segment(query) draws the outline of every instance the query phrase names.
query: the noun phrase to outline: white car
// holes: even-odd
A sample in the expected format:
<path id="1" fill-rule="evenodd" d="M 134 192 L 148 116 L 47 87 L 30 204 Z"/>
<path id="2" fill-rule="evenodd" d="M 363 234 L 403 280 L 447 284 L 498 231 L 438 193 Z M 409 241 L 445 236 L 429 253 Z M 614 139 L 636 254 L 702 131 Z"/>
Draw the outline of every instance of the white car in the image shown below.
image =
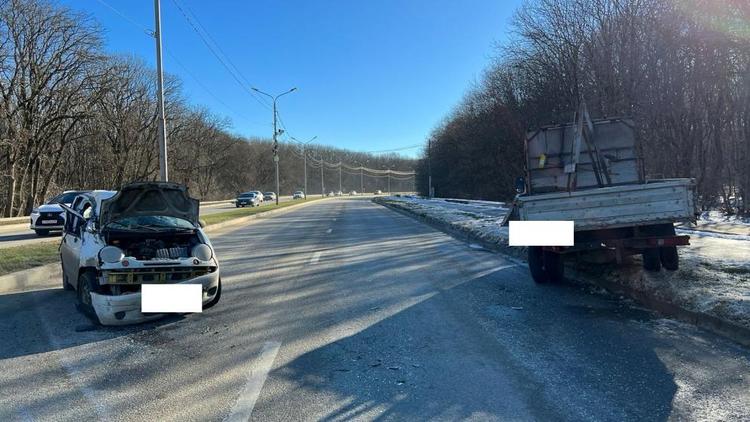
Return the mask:
<path id="1" fill-rule="evenodd" d="M 77 195 L 88 191 L 76 191 L 70 190 L 62 193 L 54 197 L 42 205 L 33 209 L 30 215 L 30 229 L 35 231 L 38 236 L 45 236 L 49 235 L 50 231 L 60 231 L 63 229 L 65 220 L 65 213 L 60 204 L 70 205 Z"/>
<path id="2" fill-rule="evenodd" d="M 351 191 L 350 194 L 350 196 L 354 196 L 358 195 L 357 191 Z"/>
<path id="3" fill-rule="evenodd" d="M 305 193 L 302 191 L 295 191 L 293 195 L 293 199 L 305 199 Z"/>
<path id="4" fill-rule="evenodd" d="M 118 191 L 95 191 L 77 196 L 71 207 L 65 206 L 67 217 L 60 249 L 64 289 L 76 291 L 77 307 L 95 322 L 105 325 L 120 325 L 156 319 L 164 314 L 141 313 L 141 287 L 145 284 L 202 284 L 200 292 L 203 310 L 212 307 L 219 301 L 221 294 L 219 264 L 213 248 L 199 222 L 199 201 L 188 196 L 186 187 L 175 183 L 161 182 L 141 182 L 128 185 Z"/>
<path id="5" fill-rule="evenodd" d="M 343 194 L 344 193 L 340 190 L 336 192 L 335 195 L 338 196 L 342 196 Z"/>
<path id="6" fill-rule="evenodd" d="M 380 190 L 376 190 L 375 193 L 375 195 L 380 195 L 384 193 Z"/>
<path id="7" fill-rule="evenodd" d="M 273 192 L 264 192 L 263 195 L 263 200 L 266 201 L 275 201 L 276 197 L 276 194 Z"/>

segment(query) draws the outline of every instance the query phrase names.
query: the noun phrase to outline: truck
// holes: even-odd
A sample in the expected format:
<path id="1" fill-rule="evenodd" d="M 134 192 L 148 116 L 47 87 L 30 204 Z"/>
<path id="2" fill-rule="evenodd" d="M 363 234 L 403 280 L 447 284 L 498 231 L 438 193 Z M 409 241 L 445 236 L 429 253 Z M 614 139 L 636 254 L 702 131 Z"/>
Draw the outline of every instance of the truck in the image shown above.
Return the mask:
<path id="1" fill-rule="evenodd" d="M 647 179 L 642 154 L 636 143 L 636 129 L 632 120 L 627 118 L 607 118 L 591 120 L 584 103 L 575 115 L 573 123 L 545 126 L 527 133 L 525 140 L 525 176 L 516 179 L 517 194 L 511 211 L 504 224 L 510 220 L 531 221 L 574 221 L 574 246 L 528 246 L 528 264 L 533 279 L 539 283 L 561 281 L 564 275 L 564 261 L 573 254 L 598 251 L 613 257 L 619 265 L 627 255 L 641 255 L 644 269 L 648 271 L 677 270 L 679 266 L 678 246 L 689 245 L 689 235 L 676 235 L 674 224 L 678 222 L 695 222 L 697 215 L 694 180 L 688 178 L 658 179 Z"/>

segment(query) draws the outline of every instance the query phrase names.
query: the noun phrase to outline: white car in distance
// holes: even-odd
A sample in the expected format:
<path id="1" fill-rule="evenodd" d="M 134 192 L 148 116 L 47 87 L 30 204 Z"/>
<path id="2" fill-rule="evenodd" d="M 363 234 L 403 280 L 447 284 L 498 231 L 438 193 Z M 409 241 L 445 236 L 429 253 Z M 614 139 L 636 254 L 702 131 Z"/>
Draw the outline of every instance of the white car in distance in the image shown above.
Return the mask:
<path id="1" fill-rule="evenodd" d="M 35 231 L 38 236 L 47 236 L 52 231 L 60 231 L 63 229 L 65 220 L 65 213 L 60 204 L 68 205 L 69 206 L 78 195 L 88 191 L 82 191 L 68 190 L 54 197 L 40 206 L 33 209 L 30 215 L 30 229 Z"/>

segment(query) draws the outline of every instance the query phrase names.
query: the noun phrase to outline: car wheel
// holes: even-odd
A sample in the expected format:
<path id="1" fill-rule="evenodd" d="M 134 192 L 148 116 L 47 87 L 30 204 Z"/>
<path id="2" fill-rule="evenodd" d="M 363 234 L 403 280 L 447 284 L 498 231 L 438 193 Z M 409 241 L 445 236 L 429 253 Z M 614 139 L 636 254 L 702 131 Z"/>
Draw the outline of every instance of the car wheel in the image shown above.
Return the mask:
<path id="1" fill-rule="evenodd" d="M 563 257 L 561 254 L 549 251 L 545 251 L 543 256 L 544 260 L 544 270 L 546 273 L 549 281 L 555 283 L 562 282 L 564 277 L 564 262 Z"/>
<path id="2" fill-rule="evenodd" d="M 204 305 L 203 306 L 203 310 L 209 309 L 210 308 L 217 304 L 220 301 L 222 286 L 220 278 L 219 281 L 218 286 L 216 294 L 213 299 Z"/>
<path id="3" fill-rule="evenodd" d="M 35 229 L 36 234 L 41 237 L 48 236 L 50 231 L 46 229 Z"/>
<path id="4" fill-rule="evenodd" d="M 96 324 L 100 324 L 100 322 L 93 306 L 91 293 L 97 291 L 97 287 L 94 273 L 85 270 L 78 278 L 77 301 L 77 306 L 79 310 L 92 320 Z"/>

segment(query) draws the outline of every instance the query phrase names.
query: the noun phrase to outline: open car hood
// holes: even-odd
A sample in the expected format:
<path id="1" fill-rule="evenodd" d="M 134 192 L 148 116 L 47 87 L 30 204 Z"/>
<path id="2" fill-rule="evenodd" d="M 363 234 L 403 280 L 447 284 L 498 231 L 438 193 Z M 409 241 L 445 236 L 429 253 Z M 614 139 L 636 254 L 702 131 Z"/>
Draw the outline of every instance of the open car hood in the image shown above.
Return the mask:
<path id="1" fill-rule="evenodd" d="M 138 182 L 125 185 L 116 195 L 102 201 L 99 216 L 100 227 L 105 227 L 112 222 L 128 217 L 147 216 L 167 216 L 180 218 L 191 222 L 194 226 L 199 227 L 199 201 L 188 196 L 187 187 L 181 184 L 165 182 Z"/>

